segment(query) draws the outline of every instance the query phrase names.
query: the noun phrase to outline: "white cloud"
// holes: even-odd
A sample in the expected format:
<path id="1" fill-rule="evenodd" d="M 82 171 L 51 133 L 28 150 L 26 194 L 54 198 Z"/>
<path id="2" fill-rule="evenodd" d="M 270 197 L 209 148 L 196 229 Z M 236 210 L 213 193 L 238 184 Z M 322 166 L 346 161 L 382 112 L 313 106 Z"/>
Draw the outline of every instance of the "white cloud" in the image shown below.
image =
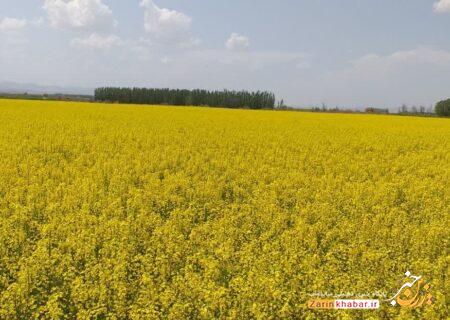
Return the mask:
<path id="1" fill-rule="evenodd" d="M 448 95 L 448 84 L 450 80 L 450 52 L 430 47 L 419 47 L 414 49 L 395 52 L 387 55 L 369 54 L 351 62 L 347 68 L 330 70 L 315 79 L 310 79 L 311 88 L 309 92 L 319 96 L 326 93 L 328 97 L 323 101 L 329 104 L 368 106 L 366 105 L 397 107 L 403 103 L 410 104 L 421 104 L 428 105 L 441 97 Z"/>
<path id="2" fill-rule="evenodd" d="M 268 68 L 284 66 L 289 66 L 291 67 L 303 64 L 308 64 L 305 54 L 299 53 L 283 52 L 273 51 L 246 51 L 238 52 L 223 50 L 206 50 L 202 51 L 198 51 L 196 54 L 206 61 L 210 61 L 210 63 L 217 63 L 227 67 L 228 68 L 234 67 L 245 70 L 250 71 L 263 70 Z"/>
<path id="3" fill-rule="evenodd" d="M 115 35 L 103 36 L 96 34 L 92 34 L 86 38 L 76 38 L 71 41 L 71 46 L 79 49 L 83 49 L 85 48 L 89 49 L 108 50 L 116 46 L 121 46 L 123 43 L 121 39 Z"/>
<path id="4" fill-rule="evenodd" d="M 441 13 L 450 12 L 450 0 L 441 0 L 434 3 L 434 11 L 438 13 Z"/>
<path id="5" fill-rule="evenodd" d="M 303 60 L 303 61 L 300 62 L 296 64 L 296 67 L 299 69 L 307 69 L 311 68 L 311 63 L 308 61 Z"/>
<path id="6" fill-rule="evenodd" d="M 168 64 L 172 62 L 172 59 L 168 58 L 170 57 L 164 56 L 161 60 L 162 63 L 164 64 Z"/>
<path id="7" fill-rule="evenodd" d="M 185 14 L 177 11 L 159 7 L 151 0 L 142 0 L 140 5 L 144 8 L 144 26 L 145 30 L 149 35 L 152 41 L 161 44 L 169 45 L 174 44 L 184 47 L 198 44 L 198 40 L 193 38 L 190 31 L 192 20 L 192 18 Z"/>
<path id="8" fill-rule="evenodd" d="M 0 22 L 0 32 L 11 33 L 17 32 L 23 29 L 27 26 L 27 21 L 23 19 L 7 18 L 3 18 Z"/>
<path id="9" fill-rule="evenodd" d="M 383 56 L 375 54 L 369 54 L 364 56 L 357 60 L 353 61 L 353 67 L 356 69 L 372 69 L 375 73 L 378 69 L 378 73 L 383 70 L 392 70 L 400 68 L 406 65 L 412 66 L 413 65 L 421 66 L 422 65 L 435 66 L 450 65 L 450 52 L 426 47 L 420 47 L 415 49 L 404 51 L 398 51 L 389 55 Z"/>
<path id="10" fill-rule="evenodd" d="M 45 24 L 45 19 L 42 17 L 38 17 L 40 18 L 36 18 L 30 21 L 30 25 L 34 26 L 39 27 Z"/>
<path id="11" fill-rule="evenodd" d="M 86 30 L 104 30 L 109 28 L 115 24 L 111 9 L 100 0 L 45 0 L 43 8 L 46 10 L 51 26 L 58 28 L 85 29 Z"/>
<path id="12" fill-rule="evenodd" d="M 236 50 L 236 51 L 248 49 L 250 45 L 250 41 L 248 37 L 240 35 L 236 33 L 232 33 L 226 42 L 226 48 L 229 50 Z"/>

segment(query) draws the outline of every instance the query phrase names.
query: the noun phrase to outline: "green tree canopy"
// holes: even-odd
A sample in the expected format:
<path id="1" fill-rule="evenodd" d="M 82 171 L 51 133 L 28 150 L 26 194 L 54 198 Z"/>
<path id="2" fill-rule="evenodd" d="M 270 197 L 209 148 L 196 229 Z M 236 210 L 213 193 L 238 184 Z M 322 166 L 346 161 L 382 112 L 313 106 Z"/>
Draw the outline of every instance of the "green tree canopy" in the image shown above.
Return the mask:
<path id="1" fill-rule="evenodd" d="M 275 105 L 275 96 L 273 93 L 264 91 L 251 92 L 245 91 L 233 91 L 227 90 L 219 91 L 197 90 L 173 89 L 141 88 L 121 88 L 107 87 L 105 88 L 97 88 L 95 91 L 95 100 L 124 103 L 145 104 L 154 104 L 158 105 L 162 104 L 182 106 L 190 105 L 193 106 L 208 106 L 217 107 L 240 108 L 262 109 L 265 108 L 273 109 Z"/>
<path id="2" fill-rule="evenodd" d="M 450 99 L 446 99 L 448 100 L 443 100 L 437 103 L 435 107 L 435 111 L 437 115 L 442 116 L 450 116 Z"/>

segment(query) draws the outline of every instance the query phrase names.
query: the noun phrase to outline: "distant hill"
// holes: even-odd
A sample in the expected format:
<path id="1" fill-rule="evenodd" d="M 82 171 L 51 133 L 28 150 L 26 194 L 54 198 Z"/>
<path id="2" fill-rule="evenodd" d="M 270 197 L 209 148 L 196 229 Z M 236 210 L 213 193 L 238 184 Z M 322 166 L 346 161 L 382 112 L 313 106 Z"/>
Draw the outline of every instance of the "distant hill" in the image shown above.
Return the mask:
<path id="1" fill-rule="evenodd" d="M 0 82 L 0 93 L 17 94 L 21 94 L 25 93 L 32 94 L 57 94 L 80 95 L 94 95 L 94 89 L 79 87 L 46 86 L 29 83 L 24 84 L 12 82 Z"/>

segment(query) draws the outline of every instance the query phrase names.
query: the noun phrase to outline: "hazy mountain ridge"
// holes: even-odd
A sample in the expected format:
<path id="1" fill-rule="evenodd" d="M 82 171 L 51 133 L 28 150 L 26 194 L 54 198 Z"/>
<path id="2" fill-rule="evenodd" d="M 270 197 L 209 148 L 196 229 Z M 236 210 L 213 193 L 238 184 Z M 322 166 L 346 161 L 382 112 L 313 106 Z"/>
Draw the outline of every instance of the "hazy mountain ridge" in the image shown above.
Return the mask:
<path id="1" fill-rule="evenodd" d="M 0 93 L 19 94 L 23 93 L 36 94 L 60 94 L 83 95 L 93 95 L 95 90 L 90 88 L 76 87 L 52 86 L 43 85 L 39 85 L 31 83 L 23 83 L 8 82 L 0 82 Z"/>

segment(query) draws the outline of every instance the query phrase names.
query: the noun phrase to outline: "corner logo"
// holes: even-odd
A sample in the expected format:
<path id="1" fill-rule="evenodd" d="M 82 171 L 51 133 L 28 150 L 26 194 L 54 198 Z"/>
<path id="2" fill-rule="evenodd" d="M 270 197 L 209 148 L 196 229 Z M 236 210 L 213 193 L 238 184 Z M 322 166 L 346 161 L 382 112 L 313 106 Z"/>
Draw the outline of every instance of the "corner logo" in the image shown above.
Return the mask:
<path id="1" fill-rule="evenodd" d="M 337 295 L 317 293 L 313 296 L 328 297 L 336 297 L 333 299 L 310 299 L 307 303 L 309 309 L 379 309 L 381 306 L 381 301 L 394 307 L 397 306 L 409 308 L 416 308 L 432 304 L 435 300 L 430 292 L 431 285 L 424 280 L 421 276 L 414 276 L 408 270 L 402 282 L 403 283 L 395 295 L 389 299 L 384 300 L 374 299 L 369 300 L 369 299 L 364 300 L 352 298 L 353 299 L 336 299 Z M 356 295 L 350 293 L 343 296 L 351 297 Z M 357 296 L 370 296 L 362 294 Z M 386 297 L 385 293 L 383 296 Z"/>
<path id="2" fill-rule="evenodd" d="M 393 297 L 387 300 L 393 306 L 400 305 L 398 306 L 404 307 L 415 308 L 420 307 L 425 304 L 426 305 L 430 305 L 434 302 L 434 298 L 430 292 L 431 285 L 424 280 L 421 276 L 416 276 L 412 275 L 409 271 L 407 271 L 404 278 L 403 283 L 404 283 Z"/>

